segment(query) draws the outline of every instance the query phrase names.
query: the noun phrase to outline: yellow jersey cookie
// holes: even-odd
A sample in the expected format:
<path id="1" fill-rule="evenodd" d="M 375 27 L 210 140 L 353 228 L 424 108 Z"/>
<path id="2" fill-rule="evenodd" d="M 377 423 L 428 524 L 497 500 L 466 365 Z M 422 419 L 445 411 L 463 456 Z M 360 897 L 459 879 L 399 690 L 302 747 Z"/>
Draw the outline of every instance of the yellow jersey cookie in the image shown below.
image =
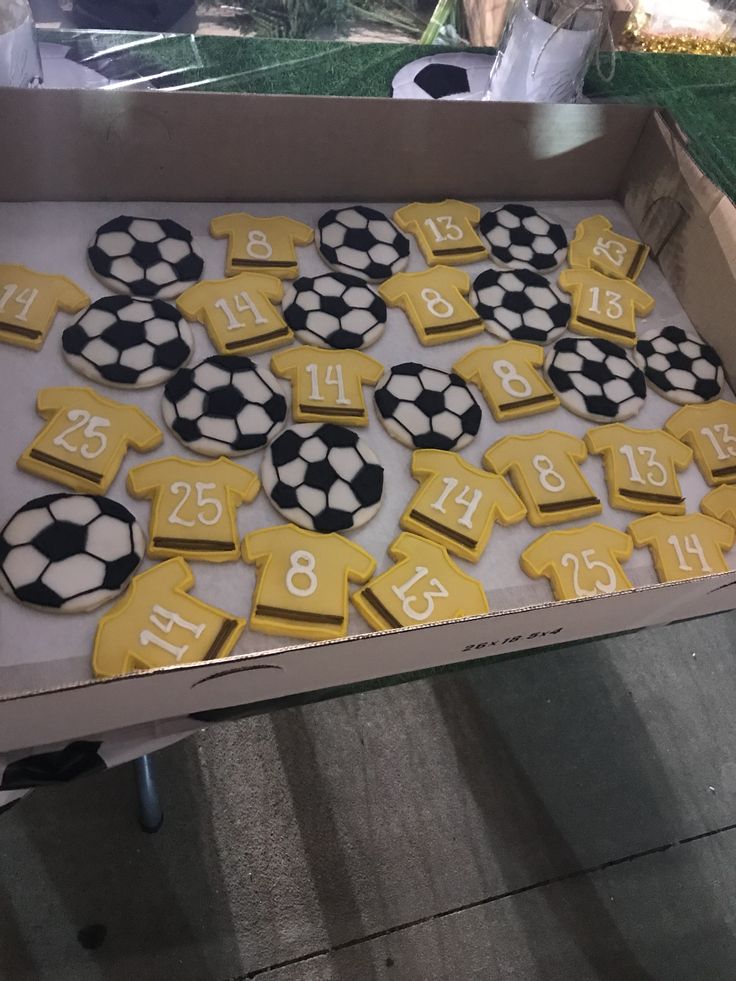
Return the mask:
<path id="1" fill-rule="evenodd" d="M 230 655 L 247 622 L 187 594 L 196 580 L 186 560 L 179 557 L 157 564 L 134 578 L 125 594 L 99 621 L 93 649 L 92 663 L 95 676 L 102 678 L 143 670 L 217 659 Z"/>
<path id="2" fill-rule="evenodd" d="M 473 349 L 452 365 L 452 370 L 466 381 L 478 385 L 495 419 L 499 422 L 553 410 L 560 405 L 559 398 L 540 373 L 545 357 L 544 349 L 537 345 L 518 341 L 509 341 L 499 345 L 484 345 Z"/>
<path id="3" fill-rule="evenodd" d="M 629 535 L 616 529 L 595 522 L 581 528 L 547 532 L 526 548 L 520 557 L 521 569 L 531 578 L 548 578 L 556 600 L 569 600 L 602 595 L 633 588 L 620 563 L 631 557 L 634 543 Z"/>
<path id="4" fill-rule="evenodd" d="M 627 528 L 637 547 L 649 547 L 658 577 L 661 582 L 670 582 L 730 571 L 723 554 L 732 548 L 736 531 L 725 523 L 707 515 L 695 513 L 678 516 L 652 515 L 633 521 Z"/>
<path id="5" fill-rule="evenodd" d="M 182 555 L 187 558 L 218 562 L 236 559 L 240 553 L 240 544 L 236 521 L 236 509 L 240 504 L 252 502 L 260 489 L 260 481 L 256 474 L 224 457 L 207 462 L 195 461 L 172 456 L 156 460 L 130 469 L 126 481 L 128 492 L 135 498 L 153 498 L 149 536 L 148 555 L 159 558 Z"/>
<path id="6" fill-rule="evenodd" d="M 736 486 L 723 484 L 710 491 L 702 500 L 700 506 L 701 512 L 736 528 Z"/>
<path id="7" fill-rule="evenodd" d="M 470 277 L 466 272 L 443 265 L 439 265 L 427 270 L 410 273 L 400 272 L 379 286 L 378 292 L 388 306 L 403 309 L 411 323 L 420 342 L 426 347 L 476 335 L 484 330 L 484 322 L 478 313 L 465 298 L 470 291 Z"/>
<path id="8" fill-rule="evenodd" d="M 459 455 L 450 451 L 419 449 L 412 454 L 412 475 L 420 482 L 420 486 L 401 517 L 400 524 L 402 528 L 442 545 L 449 551 L 473 562 L 477 562 L 489 542 L 495 520 L 507 525 L 518 523 L 526 514 L 525 506 L 503 477 L 479 469 L 470 465 Z"/>
<path id="9" fill-rule="evenodd" d="M 570 328 L 585 335 L 604 338 L 628 346 L 634 346 L 637 340 L 636 317 L 646 317 L 654 308 L 654 298 L 633 282 L 626 280 L 616 280 L 592 269 L 564 269 L 559 276 L 559 286 L 572 296 L 571 307 Z"/>
<path id="10" fill-rule="evenodd" d="M 467 264 L 487 258 L 487 249 L 475 229 L 480 220 L 480 210 L 475 206 L 455 199 L 446 199 L 435 203 L 414 203 L 403 207 L 394 212 L 393 218 L 398 227 L 414 236 L 428 265 L 445 264 Z"/>
<path id="11" fill-rule="evenodd" d="M 162 432 L 141 408 L 109 400 L 88 388 L 57 387 L 42 389 L 37 394 L 36 409 L 47 422 L 16 462 L 20 469 L 80 492 L 105 493 L 115 477 L 129 446 L 140 452 L 153 451 L 163 440 Z"/>
<path id="12" fill-rule="evenodd" d="M 486 468 L 501 474 L 509 473 L 511 481 L 527 507 L 529 523 L 535 526 L 543 526 L 599 514 L 602 510 L 601 503 L 585 479 L 579 466 L 587 457 L 587 449 L 583 441 L 569 434 L 550 430 L 538 434 L 525 436 L 508 436 L 495 443 L 484 455 L 483 463 Z"/>
<path id="13" fill-rule="evenodd" d="M 366 621 L 376 630 L 390 629 L 470 616 L 490 612 L 485 591 L 480 582 L 461 571 L 443 547 L 404 531 L 389 547 L 388 552 L 396 564 L 353 594 L 352 601 Z"/>
<path id="14" fill-rule="evenodd" d="M 274 348 L 291 342 L 293 334 L 274 305 L 281 301 L 283 294 L 283 282 L 272 275 L 246 272 L 227 279 L 202 281 L 187 289 L 176 301 L 177 306 L 187 319 L 203 323 L 213 345 L 220 354 L 250 354 Z"/>
<path id="15" fill-rule="evenodd" d="M 376 385 L 385 369 L 378 361 L 359 351 L 327 349 L 310 346 L 294 346 L 271 357 L 271 370 L 279 377 L 289 379 L 292 387 L 292 416 L 295 422 L 331 422 L 357 426 L 368 425 L 368 416 L 362 389 L 363 385 Z"/>
<path id="16" fill-rule="evenodd" d="M 640 242 L 614 232 L 610 221 L 602 215 L 596 215 L 582 221 L 577 226 L 574 238 L 570 243 L 568 251 L 568 261 L 572 267 L 592 269 L 611 277 L 635 281 L 643 268 L 649 254 L 649 248 Z"/>
<path id="17" fill-rule="evenodd" d="M 723 400 L 717 400 L 709 403 L 688 405 L 675 412 L 663 425 L 666 430 L 692 448 L 695 460 L 704 478 L 709 485 L 736 482 L 736 404 Z"/>
<path id="18" fill-rule="evenodd" d="M 322 534 L 287 524 L 258 530 L 246 535 L 243 542 L 243 560 L 257 565 L 257 581 L 251 609 L 251 628 L 267 634 L 284 635 L 316 640 L 336 638 L 346 635 L 348 624 L 348 582 L 365 583 L 375 571 L 376 561 L 359 546 L 336 533 Z"/>
<path id="19" fill-rule="evenodd" d="M 264 272 L 282 279 L 292 279 L 299 273 L 295 246 L 305 246 L 314 241 L 314 231 L 310 226 L 287 217 L 260 217 L 241 212 L 217 216 L 210 221 L 210 234 L 215 238 L 228 237 L 226 275 L 233 276 L 245 270 L 253 272 Z"/>
<path id="20" fill-rule="evenodd" d="M 38 351 L 42 346 L 59 309 L 69 313 L 76 313 L 90 304 L 91 300 L 87 293 L 65 276 L 41 273 L 18 264 L 0 264 L 0 339 L 6 343 Z"/>
<path id="21" fill-rule="evenodd" d="M 685 514 L 686 507 L 676 472 L 685 469 L 692 461 L 692 451 L 683 443 L 665 431 L 636 429 L 622 424 L 615 423 L 590 429 L 584 438 L 589 452 L 603 457 L 609 500 L 613 507 L 642 513 Z"/>

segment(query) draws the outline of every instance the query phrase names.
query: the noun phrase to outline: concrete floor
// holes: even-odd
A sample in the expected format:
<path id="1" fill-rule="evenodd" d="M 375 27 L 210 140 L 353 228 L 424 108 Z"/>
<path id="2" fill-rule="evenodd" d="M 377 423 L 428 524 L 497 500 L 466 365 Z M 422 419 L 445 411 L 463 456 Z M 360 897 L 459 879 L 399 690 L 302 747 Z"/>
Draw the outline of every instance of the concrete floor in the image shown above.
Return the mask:
<path id="1" fill-rule="evenodd" d="M 138 832 L 131 766 L 30 797 L 0 818 L 0 975 L 3 981 L 230 981 L 254 978 L 277 981 L 733 981 L 736 975 L 736 681 L 734 657 L 735 614 L 551 653 L 545 653 L 221 726 L 157 755 L 157 767 L 167 821 L 155 837 Z"/>

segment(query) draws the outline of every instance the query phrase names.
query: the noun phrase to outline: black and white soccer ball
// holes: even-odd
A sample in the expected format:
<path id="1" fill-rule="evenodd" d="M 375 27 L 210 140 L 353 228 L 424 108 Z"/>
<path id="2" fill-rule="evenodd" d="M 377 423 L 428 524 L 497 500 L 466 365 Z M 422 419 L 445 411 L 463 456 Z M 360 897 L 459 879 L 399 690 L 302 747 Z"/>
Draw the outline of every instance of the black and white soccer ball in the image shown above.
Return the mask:
<path id="1" fill-rule="evenodd" d="M 410 242 L 386 215 L 376 209 L 363 205 L 356 205 L 351 207 L 329 210 L 319 218 L 316 236 L 317 247 L 325 261 L 336 270 L 356 276 L 365 281 L 384 281 L 407 266 L 410 250 Z"/>
<path id="2" fill-rule="evenodd" d="M 337 349 L 356 349 L 369 347 L 379 339 L 384 330 L 387 317 L 386 303 L 362 280 L 346 273 L 334 272 L 312 277 L 300 277 L 286 287 L 283 302 L 284 318 L 302 343 Z"/>
<path id="3" fill-rule="evenodd" d="M 0 588 L 18 601 L 58 613 L 73 613 L 93 610 L 120 593 L 141 561 L 145 548 L 145 537 L 134 517 L 124 506 L 106 497 L 59 493 L 38 498 L 21 507 L 11 518 L 0 533 Z"/>
<path id="4" fill-rule="evenodd" d="M 402 67 L 392 81 L 392 97 L 401 99 L 464 100 L 476 101 L 481 99 L 488 88 L 491 68 L 496 57 L 482 54 L 465 52 L 449 52 L 420 58 Z"/>
<path id="5" fill-rule="evenodd" d="M 206 456 L 237 456 L 252 452 L 266 445 L 282 429 L 287 413 L 287 403 L 282 385 L 267 368 L 258 365 L 248 357 L 235 355 L 215 355 L 190 368 L 181 368 L 165 385 L 162 406 L 163 419 L 187 449 Z"/>
<path id="6" fill-rule="evenodd" d="M 0 761 L 0 792 L 4 793 L 54 785 L 68 782 L 78 777 L 91 774 L 106 769 L 107 765 L 100 752 L 102 745 L 100 740 L 76 740 L 66 744 L 60 744 L 31 753 L 25 752 L 4 754 Z"/>
<path id="7" fill-rule="evenodd" d="M 545 369 L 548 378 L 560 397 L 561 403 L 573 413 L 584 418 L 604 422 L 620 422 L 635 416 L 643 407 L 646 396 L 646 380 L 643 372 L 624 348 L 607 340 L 567 336 L 556 341 L 546 358 Z"/>
<path id="8" fill-rule="evenodd" d="M 286 519 L 306 529 L 326 533 L 343 531 L 362 526 L 374 516 L 380 507 L 383 491 L 384 470 L 374 452 L 353 430 L 327 423 L 298 425 L 285 431 L 272 443 L 264 457 L 261 473 L 264 490 L 275 507 Z"/>
<path id="9" fill-rule="evenodd" d="M 676 404 L 688 404 L 708 402 L 720 396 L 724 382 L 724 373 L 720 358 L 714 349 L 677 326 L 670 325 L 645 335 L 637 344 L 637 351 L 644 360 L 645 372 L 648 382 L 663 396 Z"/>
<path id="10" fill-rule="evenodd" d="M 553 341 L 564 332 L 569 322 L 571 309 L 569 304 L 554 288 L 546 278 L 531 270 L 522 268 L 517 270 L 504 270 L 486 269 L 476 277 L 470 296 L 470 301 L 487 324 L 489 331 L 502 339 L 530 342 L 544 345 Z"/>
<path id="11" fill-rule="evenodd" d="M 67 361 L 78 373 L 94 381 L 117 387 L 136 388 L 150 387 L 162 383 L 189 360 L 193 347 L 191 327 L 174 306 L 160 299 L 146 300 L 119 295 L 103 297 L 93 302 L 74 324 L 66 328 L 62 335 L 62 350 Z"/>
<path id="12" fill-rule="evenodd" d="M 463 379 L 456 374 L 412 362 L 396 365 L 386 371 L 374 392 L 374 399 L 381 421 L 391 436 L 410 448 L 429 448 L 445 450 L 459 449 L 468 444 L 478 432 L 481 420 L 481 408 Z"/>
<path id="13" fill-rule="evenodd" d="M 120 216 L 109 221 L 98 228 L 88 248 L 88 261 L 93 272 L 107 287 L 115 292 L 150 298 L 171 298 L 177 296 L 201 277 L 205 263 L 195 248 L 191 232 L 174 220 Z"/>
<path id="14" fill-rule="evenodd" d="M 568 238 L 562 226 L 543 215 L 529 205 L 511 203 L 483 215 L 479 224 L 479 230 L 487 242 L 492 259 L 501 266 L 517 269 L 527 268 L 540 272 L 547 272 L 558 267 L 567 256 Z"/>

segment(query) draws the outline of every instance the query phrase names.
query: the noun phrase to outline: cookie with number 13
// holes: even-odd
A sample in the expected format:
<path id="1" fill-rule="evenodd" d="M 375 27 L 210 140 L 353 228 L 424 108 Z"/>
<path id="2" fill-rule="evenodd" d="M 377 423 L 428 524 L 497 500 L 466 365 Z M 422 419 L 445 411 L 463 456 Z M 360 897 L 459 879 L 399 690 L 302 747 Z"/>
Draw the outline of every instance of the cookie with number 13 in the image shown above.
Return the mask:
<path id="1" fill-rule="evenodd" d="M 442 546 L 404 531 L 389 547 L 388 552 L 395 564 L 353 594 L 352 601 L 366 621 L 376 630 L 405 627 L 487 613 L 489 609 L 486 593 L 481 583 L 463 572 L 452 560 Z"/>
<path id="2" fill-rule="evenodd" d="M 416 203 L 407 205 L 394 212 L 393 218 L 398 227 L 414 236 L 428 265 L 444 264 L 463 264 L 475 262 L 486 258 L 488 254 L 487 248 L 476 231 L 481 215 L 477 207 L 458 200 L 447 199 L 434 203 Z"/>
<path id="3" fill-rule="evenodd" d="M 685 514 L 685 502 L 676 473 L 692 463 L 692 450 L 669 433 L 659 430 L 640 430 L 619 423 L 592 428 L 586 433 L 585 442 L 590 452 L 603 457 L 610 502 L 613 507 L 643 513 Z"/>
<path id="4" fill-rule="evenodd" d="M 512 483 L 527 507 L 529 523 L 535 526 L 546 526 L 602 513 L 602 505 L 583 475 L 579 465 L 588 457 L 586 444 L 576 437 L 559 431 L 548 430 L 538 434 L 525 436 L 506 436 L 490 447 L 483 458 L 483 464 L 487 469 L 500 474 L 509 473 Z"/>
<path id="5" fill-rule="evenodd" d="M 572 296 L 571 307 L 570 328 L 584 335 L 603 338 L 632 348 L 637 342 L 636 317 L 646 317 L 654 309 L 655 299 L 636 284 L 628 280 L 617 280 L 590 269 L 565 269 L 559 275 L 559 286 Z"/>
<path id="6" fill-rule="evenodd" d="M 723 554 L 733 547 L 736 531 L 723 522 L 704 514 L 696 513 L 677 516 L 651 515 L 636 520 L 630 524 L 628 530 L 636 546 L 649 548 L 658 577 L 661 582 L 672 582 L 730 571 L 729 566 Z"/>
<path id="7" fill-rule="evenodd" d="M 140 452 L 147 452 L 157 447 L 164 439 L 161 431 L 141 408 L 107 399 L 88 388 L 60 387 L 41 389 L 37 394 L 36 407 L 46 424 L 21 455 L 17 462 L 19 469 L 78 491 L 105 493 L 115 477 L 130 445 Z"/>
<path id="8" fill-rule="evenodd" d="M 692 448 L 695 460 L 706 482 L 711 485 L 736 482 L 736 404 L 722 399 L 708 403 L 688 405 L 678 410 L 665 422 L 664 427 L 671 434 Z"/>

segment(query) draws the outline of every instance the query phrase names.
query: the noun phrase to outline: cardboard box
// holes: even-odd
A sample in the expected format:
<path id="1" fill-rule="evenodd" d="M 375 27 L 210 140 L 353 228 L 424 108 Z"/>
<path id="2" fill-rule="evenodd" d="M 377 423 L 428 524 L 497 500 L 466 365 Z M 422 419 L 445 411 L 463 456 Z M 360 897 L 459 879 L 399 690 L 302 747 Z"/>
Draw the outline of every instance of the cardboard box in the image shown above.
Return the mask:
<path id="1" fill-rule="evenodd" d="M 651 109 L 633 106 L 446 103 L 327 98 L 166 93 L 0 90 L 0 113 L 8 139 L 0 156 L 0 197 L 8 201 L 141 200 L 202 201 L 409 200 L 448 196 L 476 199 L 618 199 L 653 252 L 695 327 L 721 354 L 732 382 L 736 377 L 736 351 L 731 341 L 732 313 L 736 306 L 736 208 L 694 165 L 679 134 Z M 0 700 L 0 751 L 50 743 L 143 722 L 316 691 L 373 678 L 719 612 L 736 605 L 736 572 L 571 603 L 546 603 L 465 620 L 241 655 L 226 661 L 165 669 L 134 676 L 5 694 Z"/>

